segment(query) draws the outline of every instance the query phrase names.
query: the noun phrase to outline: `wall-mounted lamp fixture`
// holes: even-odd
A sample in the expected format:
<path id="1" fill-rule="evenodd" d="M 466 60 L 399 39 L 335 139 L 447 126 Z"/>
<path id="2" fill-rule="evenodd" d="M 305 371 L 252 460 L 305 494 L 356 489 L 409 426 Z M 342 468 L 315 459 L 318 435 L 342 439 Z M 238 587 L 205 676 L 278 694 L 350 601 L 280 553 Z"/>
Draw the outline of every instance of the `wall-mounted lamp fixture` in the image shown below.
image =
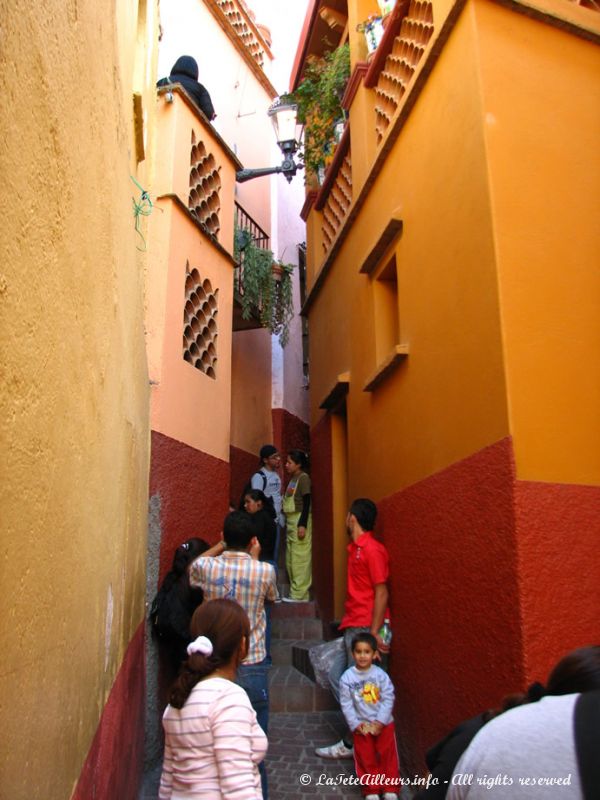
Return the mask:
<path id="1" fill-rule="evenodd" d="M 299 146 L 302 133 L 302 126 L 297 123 L 297 105 L 284 99 L 277 98 L 270 107 L 267 112 L 272 121 L 278 145 L 282 152 L 284 159 L 280 166 L 251 169 L 242 169 L 236 173 L 236 181 L 241 183 L 257 177 L 279 173 L 283 173 L 289 183 L 302 165 L 295 162 L 293 157 Z"/>

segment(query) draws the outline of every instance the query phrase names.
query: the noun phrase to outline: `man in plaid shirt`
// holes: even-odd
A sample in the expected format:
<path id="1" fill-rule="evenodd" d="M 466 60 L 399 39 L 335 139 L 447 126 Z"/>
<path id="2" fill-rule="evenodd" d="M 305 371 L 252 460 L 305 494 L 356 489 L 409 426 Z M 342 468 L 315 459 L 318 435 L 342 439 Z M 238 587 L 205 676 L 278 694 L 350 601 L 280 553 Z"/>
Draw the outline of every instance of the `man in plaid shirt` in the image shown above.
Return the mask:
<path id="1" fill-rule="evenodd" d="M 260 546 L 254 534 L 254 528 L 248 515 L 235 510 L 225 518 L 223 533 L 223 553 L 214 557 L 200 557 L 192 563 L 189 574 L 190 586 L 203 588 L 205 600 L 224 598 L 234 599 L 245 609 L 250 621 L 250 635 L 248 645 L 248 654 L 238 669 L 237 682 L 245 689 L 256 712 L 259 725 L 268 735 L 268 666 L 265 662 L 266 655 L 265 638 L 266 623 L 265 602 L 273 602 L 278 599 L 275 568 L 269 563 L 259 561 Z M 263 762 L 260 766 L 264 798 L 267 798 L 266 773 Z"/>

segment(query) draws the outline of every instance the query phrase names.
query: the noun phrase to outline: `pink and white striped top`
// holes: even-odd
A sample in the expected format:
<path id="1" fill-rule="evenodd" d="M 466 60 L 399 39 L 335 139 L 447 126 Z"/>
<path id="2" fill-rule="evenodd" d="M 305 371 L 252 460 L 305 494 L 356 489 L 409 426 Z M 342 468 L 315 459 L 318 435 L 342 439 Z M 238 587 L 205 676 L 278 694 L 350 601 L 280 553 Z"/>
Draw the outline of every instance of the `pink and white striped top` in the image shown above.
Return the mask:
<path id="1" fill-rule="evenodd" d="M 194 688 L 182 709 L 176 709 L 168 705 L 163 716 L 163 725 L 165 733 L 165 750 L 159 795 L 159 800 L 262 800 L 261 784 L 257 765 L 264 759 L 268 745 L 267 738 L 258 724 L 247 694 L 240 686 L 226 679 L 215 677 L 200 681 Z"/>

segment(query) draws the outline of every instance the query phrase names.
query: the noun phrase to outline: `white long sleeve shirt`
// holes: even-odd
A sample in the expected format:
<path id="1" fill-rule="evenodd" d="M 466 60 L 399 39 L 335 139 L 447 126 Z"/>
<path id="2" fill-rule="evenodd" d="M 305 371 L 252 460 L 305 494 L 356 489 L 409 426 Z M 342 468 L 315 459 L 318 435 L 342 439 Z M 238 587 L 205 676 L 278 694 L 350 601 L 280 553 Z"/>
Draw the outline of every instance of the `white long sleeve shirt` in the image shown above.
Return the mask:
<path id="1" fill-rule="evenodd" d="M 239 686 L 226 679 L 215 677 L 199 681 L 181 710 L 168 706 L 162 719 L 165 732 L 165 752 L 158 800 L 216 800 L 223 798 L 230 800 L 263 800 L 258 765 L 264 759 L 268 745 L 267 738 L 258 724 L 246 692 Z"/>

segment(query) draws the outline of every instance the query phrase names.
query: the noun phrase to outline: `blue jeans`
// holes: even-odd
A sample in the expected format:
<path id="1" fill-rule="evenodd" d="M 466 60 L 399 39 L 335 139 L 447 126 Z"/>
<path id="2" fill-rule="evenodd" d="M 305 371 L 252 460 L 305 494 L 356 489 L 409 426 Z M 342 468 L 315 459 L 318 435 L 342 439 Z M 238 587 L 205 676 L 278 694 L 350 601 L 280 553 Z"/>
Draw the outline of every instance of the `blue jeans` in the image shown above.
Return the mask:
<path id="1" fill-rule="evenodd" d="M 268 680 L 269 666 L 265 660 L 256 664 L 242 665 L 237 670 L 237 683 L 245 690 L 256 713 L 258 723 L 266 735 L 268 735 L 269 705 Z M 263 760 L 259 766 L 263 796 L 264 800 L 268 800 L 268 789 L 266 768 Z"/>

